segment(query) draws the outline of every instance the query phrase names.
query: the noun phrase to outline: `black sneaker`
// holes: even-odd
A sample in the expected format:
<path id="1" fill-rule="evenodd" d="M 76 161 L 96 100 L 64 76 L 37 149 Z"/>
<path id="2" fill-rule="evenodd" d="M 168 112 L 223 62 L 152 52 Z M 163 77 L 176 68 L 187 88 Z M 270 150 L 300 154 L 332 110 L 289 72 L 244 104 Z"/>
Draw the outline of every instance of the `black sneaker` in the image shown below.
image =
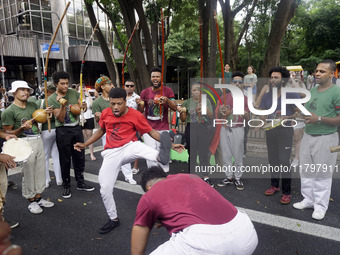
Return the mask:
<path id="1" fill-rule="evenodd" d="M 71 197 L 71 193 L 70 188 L 64 188 L 64 191 L 62 195 L 63 198 L 70 198 Z"/>
<path id="2" fill-rule="evenodd" d="M 233 184 L 233 180 L 231 179 L 226 178 L 222 180 L 217 184 L 217 186 L 222 187 L 226 186 L 230 184 Z"/>
<path id="3" fill-rule="evenodd" d="M 118 218 L 116 221 L 110 219 L 109 221 L 100 228 L 98 232 L 101 234 L 105 234 L 109 232 L 120 225 L 120 222 Z"/>
<path id="4" fill-rule="evenodd" d="M 204 181 L 212 187 L 214 187 L 214 183 L 208 178 L 203 178 Z"/>
<path id="5" fill-rule="evenodd" d="M 236 179 L 235 184 L 236 189 L 242 191 L 240 190 L 244 190 L 244 186 L 242 181 L 239 180 L 238 182 Z"/>
<path id="6" fill-rule="evenodd" d="M 158 160 L 161 164 L 166 165 L 169 163 L 170 158 L 171 142 L 171 138 L 169 133 L 167 132 L 162 132 L 160 135 L 160 144 L 161 142 L 158 158 Z"/>
<path id="7" fill-rule="evenodd" d="M 94 187 L 92 187 L 84 183 L 80 184 L 77 185 L 77 190 L 84 191 L 93 191 L 94 189 Z"/>

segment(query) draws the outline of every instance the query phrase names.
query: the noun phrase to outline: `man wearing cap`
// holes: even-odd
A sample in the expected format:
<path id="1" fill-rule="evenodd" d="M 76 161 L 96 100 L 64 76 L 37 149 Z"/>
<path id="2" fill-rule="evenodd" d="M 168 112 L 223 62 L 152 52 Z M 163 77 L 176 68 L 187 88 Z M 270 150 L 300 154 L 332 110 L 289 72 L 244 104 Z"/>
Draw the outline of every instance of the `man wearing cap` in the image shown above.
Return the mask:
<path id="1" fill-rule="evenodd" d="M 176 112 L 177 107 L 176 102 L 174 98 L 174 94 L 171 88 L 164 86 L 162 96 L 161 93 L 161 68 L 153 68 L 151 71 L 151 87 L 144 89 L 141 93 L 140 97 L 140 101 L 138 101 L 138 110 L 144 113 L 151 127 L 156 130 L 162 132 L 168 132 L 169 128 L 168 115 L 169 108 Z M 144 134 L 143 137 L 145 144 L 155 149 L 159 150 L 160 143 L 153 139 L 147 134 Z M 150 161 L 147 161 L 148 168 L 154 166 L 154 162 Z M 169 163 L 163 167 L 165 172 L 169 172 Z"/>
<path id="2" fill-rule="evenodd" d="M 38 106 L 32 102 L 26 102 L 33 91 L 25 81 L 16 81 L 12 83 L 12 89 L 8 92 L 14 95 L 14 101 L 2 114 L 3 130 L 8 133 L 13 134 L 27 141 L 32 148 L 32 153 L 26 162 L 22 163 L 22 171 L 23 175 L 22 184 L 22 194 L 30 203 L 28 208 L 31 213 L 36 214 L 43 212 L 42 207 L 53 207 L 55 203 L 42 199 L 41 195 L 45 188 L 46 171 L 45 166 L 43 144 L 40 134 L 40 131 L 36 122 L 31 120 L 33 112 L 37 110 Z M 51 114 L 53 109 L 46 109 L 46 114 Z"/>
<path id="3" fill-rule="evenodd" d="M 42 129 L 41 136 L 43 141 L 44 147 L 45 156 L 46 170 L 46 188 L 48 188 L 51 180 L 49 172 L 49 160 L 51 156 L 53 160 L 53 167 L 56 181 L 57 185 L 62 185 L 62 180 L 60 164 L 59 157 L 59 152 L 57 147 L 56 138 L 55 118 L 52 115 L 51 122 L 51 131 L 48 130 L 48 122 L 42 124 Z M 51 82 L 47 82 L 47 94 L 44 99 L 40 99 L 36 101 L 37 106 L 42 109 L 46 109 L 46 104 L 45 100 L 47 100 L 56 90 L 55 85 Z"/>
<path id="4" fill-rule="evenodd" d="M 48 102 L 53 108 L 53 112 L 56 120 L 55 122 L 56 128 L 56 139 L 59 152 L 60 163 L 63 182 L 64 191 L 62 195 L 65 198 L 71 198 L 70 177 L 71 157 L 75 174 L 75 178 L 77 182 L 77 190 L 84 191 L 93 191 L 94 188 L 84 183 L 84 178 L 83 174 L 85 167 L 85 155 L 84 151 L 80 152 L 73 150 L 73 145 L 78 142 L 83 142 L 84 140 L 81 127 L 79 124 L 79 114 L 71 110 L 74 105 L 79 104 L 86 112 L 86 103 L 81 103 L 80 99 L 80 95 L 76 90 L 69 88 L 69 73 L 61 71 L 52 74 L 53 83 L 56 87 L 56 92 L 49 97 Z"/>
<path id="5" fill-rule="evenodd" d="M 100 96 L 95 100 L 94 101 L 92 105 L 92 110 L 95 116 L 96 122 L 99 122 L 100 117 L 103 110 L 110 107 L 109 94 L 110 90 L 115 87 L 114 86 L 114 85 L 110 79 L 106 76 L 100 76 L 102 77 L 98 78 L 95 84 L 95 88 L 98 93 L 102 92 L 102 95 Z M 137 184 L 137 183 L 133 178 L 132 170 L 130 164 L 126 164 L 121 167 L 122 172 L 124 175 L 127 182 L 133 185 Z M 101 140 L 102 139 L 103 148 L 105 148 L 106 142 L 106 133 L 102 136 Z"/>

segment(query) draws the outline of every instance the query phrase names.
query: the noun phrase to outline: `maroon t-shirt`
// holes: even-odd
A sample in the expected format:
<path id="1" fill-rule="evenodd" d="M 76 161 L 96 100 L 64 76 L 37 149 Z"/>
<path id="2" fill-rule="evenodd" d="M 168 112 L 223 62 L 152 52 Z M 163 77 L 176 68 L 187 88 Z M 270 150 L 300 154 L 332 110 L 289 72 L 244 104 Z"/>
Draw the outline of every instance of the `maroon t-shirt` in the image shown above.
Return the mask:
<path id="1" fill-rule="evenodd" d="M 112 112 L 111 106 L 103 110 L 100 117 L 99 126 L 106 130 L 106 143 L 104 149 L 108 149 L 121 147 L 131 141 L 137 141 L 136 131 L 142 134 L 149 133 L 152 129 L 143 115 L 138 111 L 128 107 L 128 111 L 124 116 L 116 117 Z"/>
<path id="2" fill-rule="evenodd" d="M 168 110 L 169 108 L 167 104 L 163 104 L 162 107 L 163 117 L 161 120 L 160 113 L 160 109 L 159 104 L 155 104 L 153 99 L 156 95 L 160 95 L 160 90 L 158 91 L 154 91 L 153 92 L 152 87 L 150 87 L 143 90 L 139 98 L 145 102 L 145 111 L 144 113 L 151 127 L 156 130 L 169 130 L 168 115 Z M 174 99 L 174 94 L 171 88 L 163 86 L 163 96 L 164 96 L 170 99 Z"/>
<path id="3" fill-rule="evenodd" d="M 184 174 L 179 174 L 175 175 L 170 175 L 164 180 L 158 182 L 148 191 L 144 194 L 138 203 L 134 225 L 146 226 L 151 229 L 158 219 L 170 234 L 179 232 L 185 228 L 194 224 L 209 224 L 213 225 L 224 224 L 232 220 L 237 215 L 237 209 L 213 188 L 196 175 Z"/>

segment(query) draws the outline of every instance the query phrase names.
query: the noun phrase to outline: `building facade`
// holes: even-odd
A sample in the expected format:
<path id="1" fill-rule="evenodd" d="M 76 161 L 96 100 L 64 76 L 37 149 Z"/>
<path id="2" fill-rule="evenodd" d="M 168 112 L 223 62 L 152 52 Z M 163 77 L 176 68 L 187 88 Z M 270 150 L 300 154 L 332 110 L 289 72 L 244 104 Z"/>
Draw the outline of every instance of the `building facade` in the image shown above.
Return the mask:
<path id="1" fill-rule="evenodd" d="M 6 67 L 6 72 L 2 73 L 1 82 L 8 89 L 14 80 L 23 79 L 33 86 L 43 83 L 43 73 L 46 55 L 43 47 L 49 44 L 66 6 L 69 1 L 63 0 L 0 0 L 1 67 L 2 66 Z M 80 75 L 80 68 L 85 46 L 90 39 L 92 32 L 92 28 L 83 0 L 70 0 L 71 3 L 63 20 L 54 43 L 56 46 L 50 55 L 48 65 L 48 73 L 49 79 L 54 71 L 60 70 L 64 70 L 70 73 L 71 77 L 71 83 L 79 83 Z M 94 82 L 98 78 L 100 74 L 107 74 L 106 64 L 100 47 L 94 36 L 87 53 L 83 76 L 83 82 L 86 86 L 93 87 Z M 113 41 L 113 34 L 108 32 L 108 20 L 105 14 L 94 4 L 93 6 L 100 28 L 110 47 L 109 41 Z M 117 49 L 112 49 L 115 59 L 121 59 L 122 56 Z"/>

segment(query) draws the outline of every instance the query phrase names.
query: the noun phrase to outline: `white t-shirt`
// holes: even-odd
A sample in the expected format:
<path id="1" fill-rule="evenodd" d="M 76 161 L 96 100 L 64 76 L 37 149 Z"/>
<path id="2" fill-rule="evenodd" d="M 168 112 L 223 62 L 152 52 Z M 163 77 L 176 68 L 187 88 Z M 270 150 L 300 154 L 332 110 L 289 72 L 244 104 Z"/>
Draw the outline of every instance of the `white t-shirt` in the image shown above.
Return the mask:
<path id="1" fill-rule="evenodd" d="M 136 99 L 138 98 L 139 100 L 140 96 L 134 92 L 133 93 L 131 97 L 127 97 L 127 101 L 126 104 L 127 106 L 132 108 L 136 110 L 137 110 L 137 104 Z"/>

